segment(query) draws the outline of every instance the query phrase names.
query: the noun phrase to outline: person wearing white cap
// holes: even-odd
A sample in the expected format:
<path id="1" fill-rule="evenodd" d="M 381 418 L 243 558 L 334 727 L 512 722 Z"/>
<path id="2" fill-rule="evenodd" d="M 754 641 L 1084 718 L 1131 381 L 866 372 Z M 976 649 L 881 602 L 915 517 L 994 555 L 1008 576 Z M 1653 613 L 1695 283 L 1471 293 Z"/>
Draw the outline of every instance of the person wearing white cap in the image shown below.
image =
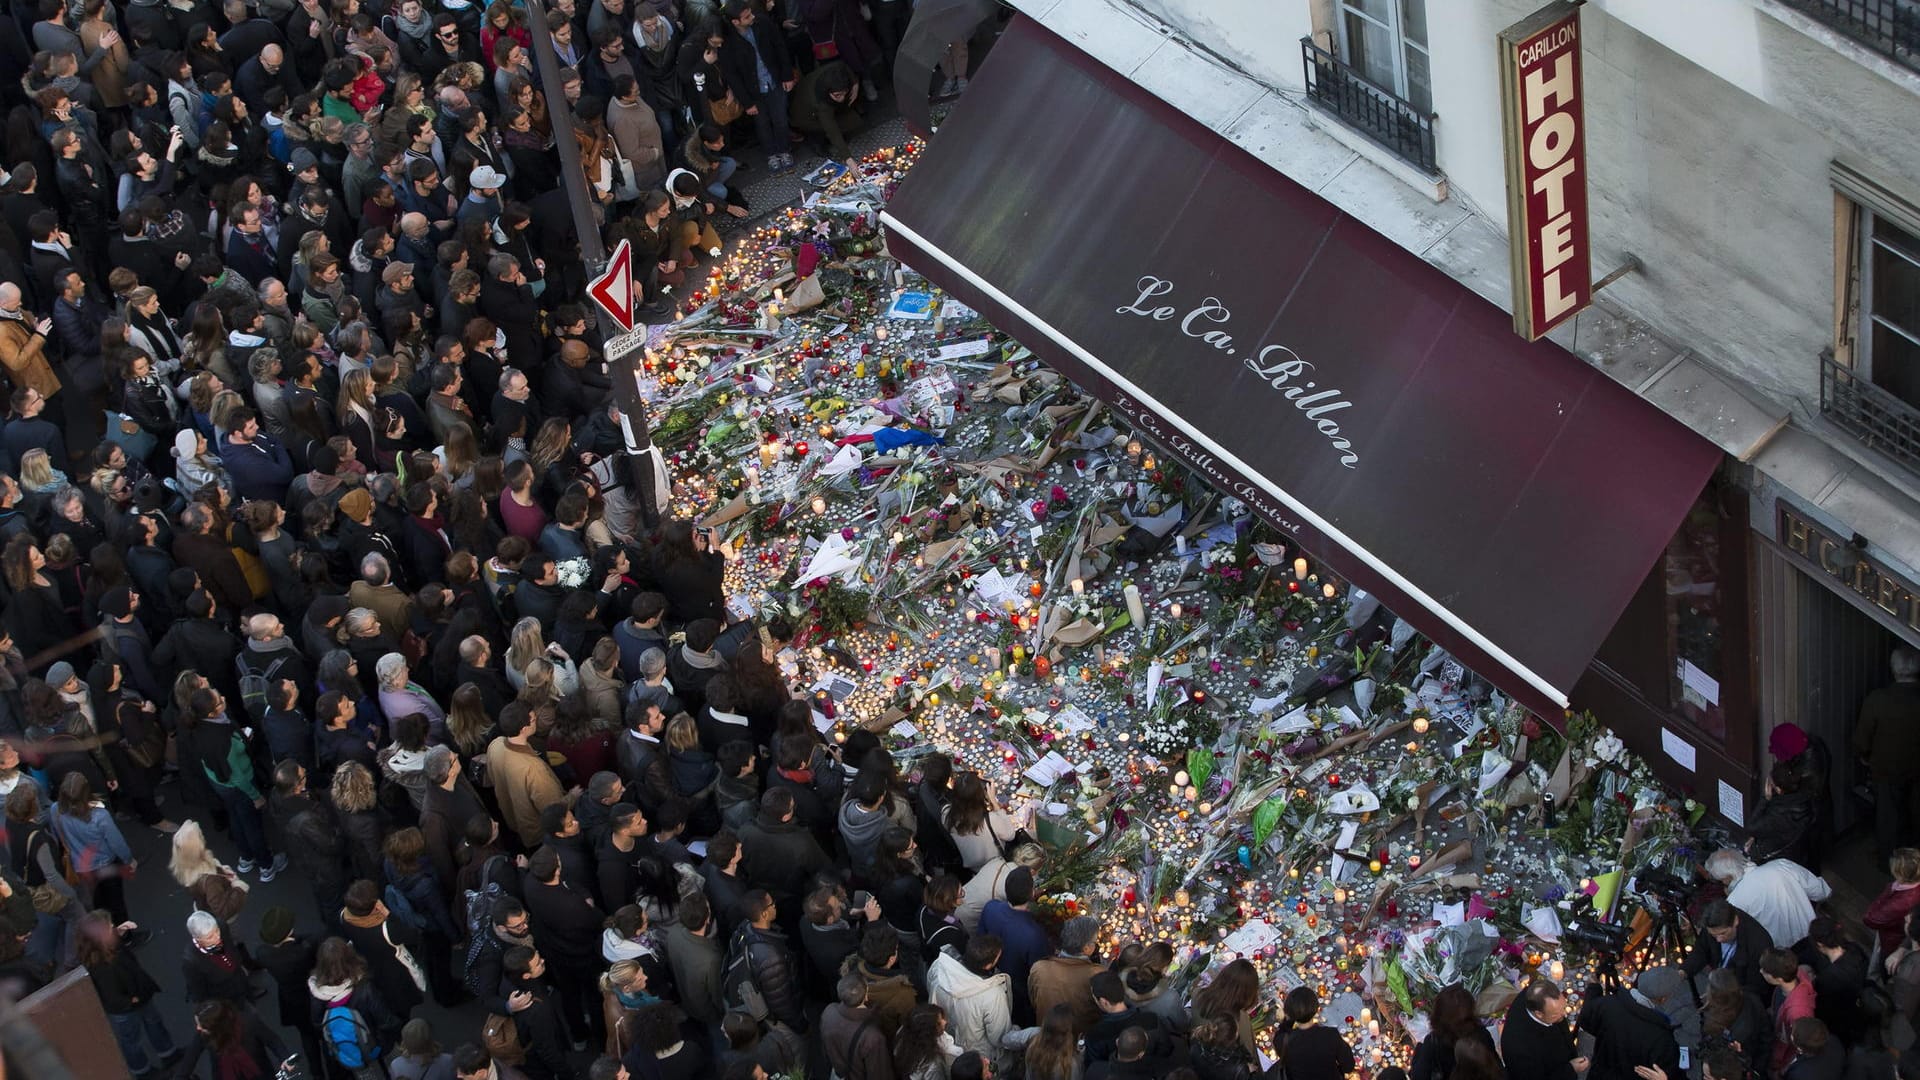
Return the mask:
<path id="1" fill-rule="evenodd" d="M 507 183 L 507 177 L 489 165 L 479 164 L 469 174 L 469 192 L 459 209 L 456 217 L 463 223 L 476 219 L 491 222 L 501 211 L 500 189 Z"/>

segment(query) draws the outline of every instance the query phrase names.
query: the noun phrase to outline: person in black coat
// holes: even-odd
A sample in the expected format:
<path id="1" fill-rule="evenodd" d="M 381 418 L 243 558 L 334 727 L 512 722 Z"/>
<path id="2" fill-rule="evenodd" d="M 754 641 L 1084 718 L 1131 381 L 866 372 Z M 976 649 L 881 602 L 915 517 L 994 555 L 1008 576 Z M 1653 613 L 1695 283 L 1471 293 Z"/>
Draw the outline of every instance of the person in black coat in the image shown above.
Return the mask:
<path id="1" fill-rule="evenodd" d="M 1508 1080 L 1576 1080 L 1587 1064 L 1578 1054 L 1576 1039 L 1568 1024 L 1568 1000 L 1563 990 L 1549 979 L 1536 978 L 1525 987 L 1509 1008 L 1503 1029 L 1500 1050 L 1506 1066 Z"/>
<path id="2" fill-rule="evenodd" d="M 1090 1063 L 1110 1060 L 1114 1057 L 1117 1041 L 1121 1033 L 1129 1029 L 1139 1029 L 1146 1034 L 1148 1041 L 1147 1056 L 1168 1065 L 1176 1049 L 1175 1040 L 1158 1014 L 1135 1007 L 1129 1003 L 1124 982 L 1119 973 L 1109 970 L 1096 973 L 1089 982 L 1089 991 L 1102 1016 L 1085 1034 L 1085 1052 Z"/>
<path id="3" fill-rule="evenodd" d="M 544 807 L 541 812 L 542 846 L 553 851 L 559 861 L 562 881 L 589 896 L 593 895 L 597 879 L 594 840 L 581 825 L 574 813 L 563 801 Z"/>
<path id="4" fill-rule="evenodd" d="M 417 930 L 391 917 L 381 898 L 381 888 L 372 880 L 358 880 L 348 887 L 341 917 L 343 935 L 367 964 L 370 979 L 385 1003 L 402 1022 L 424 1001 L 424 992 L 413 976 L 415 971 L 425 972 L 419 966 L 420 937 Z"/>
<path id="5" fill-rule="evenodd" d="M 1586 1080 L 1638 1080 L 1636 1068 L 1644 1066 L 1662 1068 L 1668 1077 L 1681 1076 L 1680 1055 L 1674 1025 L 1663 1010 L 1670 1000 L 1677 1004 L 1687 992 L 1686 976 L 1672 967 L 1658 967 L 1640 973 L 1633 988 L 1604 995 L 1596 987 L 1587 995 L 1577 1023 L 1582 1032 L 1593 1035 L 1595 1044 Z"/>
<path id="6" fill-rule="evenodd" d="M 1847 1053 L 1842 1043 L 1833 1037 L 1827 1025 L 1817 1017 L 1803 1017 L 1792 1024 L 1789 1034 L 1796 1054 L 1783 1072 L 1783 1080 L 1840 1080 L 1847 1071 Z"/>
<path id="7" fill-rule="evenodd" d="M 490 258 L 482 276 L 480 307 L 505 337 L 508 363 L 525 370 L 536 370 L 542 357 L 539 308 L 519 261 L 508 255 L 496 255 Z M 496 432 L 496 438 L 504 440 L 508 433 Z"/>
<path id="8" fill-rule="evenodd" d="M 323 1060 L 318 1030 L 311 1015 L 307 979 L 314 969 L 318 939 L 310 935 L 299 935 L 294 932 L 294 914 L 289 908 L 275 906 L 264 910 L 260 920 L 260 946 L 252 954 L 257 965 L 269 974 L 275 985 L 279 1024 L 299 1031 L 304 1056 L 310 1063 Z"/>
<path id="9" fill-rule="evenodd" d="M 1709 968 L 1728 967 L 1739 973 L 1743 986 L 1763 1001 L 1771 1000 L 1773 989 L 1760 972 L 1760 956 L 1774 945 L 1768 931 L 1756 920 L 1743 914 L 1724 900 L 1708 903 L 1701 913 L 1699 934 L 1681 969 L 1690 980 Z"/>
<path id="10" fill-rule="evenodd" d="M 781 26 L 772 18 L 761 19 L 755 14 L 759 6 L 747 0 L 730 0 L 725 9 L 727 29 L 718 62 L 723 79 L 744 108 L 758 108 L 753 118 L 756 133 L 775 170 L 792 166 L 789 152 L 788 94 L 796 82 L 796 74 Z M 768 75 L 764 87 L 758 74 L 763 65 Z"/>
<path id="11" fill-rule="evenodd" d="M 1447 1080 L 1456 1067 L 1455 1050 L 1460 1041 L 1470 1039 L 1481 1042 L 1491 1056 L 1495 1048 L 1490 1034 L 1477 1021 L 1473 995 L 1458 983 L 1440 990 L 1429 1007 L 1430 1032 L 1417 1046 L 1409 1071 L 1410 1080 Z"/>
<path id="12" fill-rule="evenodd" d="M 745 896 L 741 903 L 742 920 L 735 929 L 728 948 L 725 971 L 733 971 L 737 958 L 744 956 L 753 983 L 765 1001 L 770 1019 L 782 1022 L 795 1032 L 804 1035 L 808 1028 L 794 956 L 785 933 L 775 925 L 777 910 L 774 898 L 764 889 L 756 889 Z M 736 988 L 723 985 L 723 995 L 727 1001 L 737 1000 Z"/>
<path id="13" fill-rule="evenodd" d="M 184 950 L 181 965 L 186 999 L 192 1004 L 223 999 L 243 1009 L 251 997 L 246 958 L 238 947 L 226 941 L 218 919 L 211 913 L 196 911 L 186 920 L 190 939 Z"/>
<path id="14" fill-rule="evenodd" d="M 542 955 L 531 946 L 521 945 L 507 949 L 502 960 L 502 976 L 500 992 L 503 997 L 527 994 L 527 1004 L 512 1014 L 526 1058 L 523 1069 L 530 1080 L 564 1080 L 575 1075 L 566 1062 L 568 1039 L 547 978 L 551 968 Z"/>
<path id="15" fill-rule="evenodd" d="M 604 1040 L 605 1032 L 595 980 L 602 966 L 600 947 L 605 915 L 593 902 L 591 890 L 568 882 L 563 876 L 560 855 L 551 847 L 545 845 L 529 857 L 524 886 L 524 902 L 554 990 L 555 1006 L 576 1039 Z"/>
<path id="16" fill-rule="evenodd" d="M 775 898 L 788 902 L 796 902 L 813 876 L 831 865 L 831 860 L 812 832 L 796 818 L 794 800 L 790 790 L 777 788 L 767 791 L 762 797 L 759 814 L 753 822 L 740 830 L 745 876 L 754 887 L 769 891 Z"/>

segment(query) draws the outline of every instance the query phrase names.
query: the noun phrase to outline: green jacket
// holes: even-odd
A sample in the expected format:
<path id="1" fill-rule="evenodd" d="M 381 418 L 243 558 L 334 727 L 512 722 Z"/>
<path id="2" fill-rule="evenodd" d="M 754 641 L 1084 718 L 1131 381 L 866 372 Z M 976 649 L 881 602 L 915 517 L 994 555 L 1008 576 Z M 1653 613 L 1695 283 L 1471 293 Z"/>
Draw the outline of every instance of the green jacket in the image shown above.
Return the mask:
<path id="1" fill-rule="evenodd" d="M 204 721 L 195 725 L 196 747 L 200 751 L 202 771 L 215 786 L 239 791 L 250 800 L 258 801 L 261 797 L 255 783 L 253 766 L 246 743 L 237 728 L 230 723 L 224 724 Z M 213 767 L 213 761 L 224 756 L 227 777 L 223 780 Z M 224 746 L 218 741 L 224 738 Z"/>

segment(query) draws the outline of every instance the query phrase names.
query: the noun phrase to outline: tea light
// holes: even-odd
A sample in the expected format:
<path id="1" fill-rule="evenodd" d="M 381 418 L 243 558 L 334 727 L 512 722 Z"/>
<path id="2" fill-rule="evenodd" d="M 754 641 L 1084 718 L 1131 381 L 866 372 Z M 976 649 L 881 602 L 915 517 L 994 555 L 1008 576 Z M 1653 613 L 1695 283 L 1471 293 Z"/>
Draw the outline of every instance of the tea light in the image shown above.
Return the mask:
<path id="1" fill-rule="evenodd" d="M 1177 603 L 1173 603 L 1170 607 L 1170 617 L 1176 620 L 1181 619 L 1183 612 L 1183 608 L 1181 604 Z"/>
<path id="2" fill-rule="evenodd" d="M 1070 585 L 1071 593 L 1076 597 L 1084 596 L 1084 579 L 1076 578 L 1071 580 Z"/>
<path id="3" fill-rule="evenodd" d="M 885 342 L 888 338 L 889 330 L 883 325 L 875 328 L 874 335 L 876 341 Z"/>
<path id="4" fill-rule="evenodd" d="M 1184 770 L 1179 770 L 1174 774 L 1173 781 L 1175 787 L 1182 788 L 1186 787 L 1190 782 L 1190 777 L 1188 772 Z"/>
<path id="5" fill-rule="evenodd" d="M 1144 456 L 1141 463 L 1146 470 L 1151 471 L 1156 468 L 1156 458 L 1150 453 Z"/>
<path id="6" fill-rule="evenodd" d="M 1325 598 L 1332 599 L 1337 595 L 1337 590 L 1335 585 L 1331 583 L 1327 583 L 1322 586 L 1322 591 Z"/>
<path id="7" fill-rule="evenodd" d="M 811 501 L 811 510 L 816 515 L 823 515 L 826 508 L 826 500 L 820 496 L 815 496 Z"/>
<path id="8" fill-rule="evenodd" d="M 1565 967 L 1563 962 L 1556 960 L 1550 964 L 1549 971 L 1549 976 L 1554 982 L 1558 983 L 1564 980 L 1565 974 Z"/>
<path id="9" fill-rule="evenodd" d="M 1136 439 L 1130 439 L 1126 446 L 1126 454 L 1130 460 L 1137 461 L 1140 459 L 1143 449 L 1140 440 Z"/>
<path id="10" fill-rule="evenodd" d="M 1412 730 L 1417 734 L 1425 735 L 1430 729 L 1430 719 L 1425 715 L 1416 715 L 1412 721 Z"/>

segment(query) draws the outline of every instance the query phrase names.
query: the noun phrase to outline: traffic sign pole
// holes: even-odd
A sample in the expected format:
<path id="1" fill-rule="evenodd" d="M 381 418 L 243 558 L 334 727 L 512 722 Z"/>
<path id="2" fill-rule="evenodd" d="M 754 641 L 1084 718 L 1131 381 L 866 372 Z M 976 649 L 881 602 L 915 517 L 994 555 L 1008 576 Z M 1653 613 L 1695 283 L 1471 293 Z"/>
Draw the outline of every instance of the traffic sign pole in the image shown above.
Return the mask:
<path id="1" fill-rule="evenodd" d="M 532 33 L 533 52 L 541 84 L 547 96 L 548 111 L 561 164 L 562 182 L 568 191 L 581 255 L 591 280 L 603 279 L 608 262 L 598 223 L 594 216 L 595 200 L 585 174 L 575 134 L 572 107 L 562 90 L 561 66 L 547 29 L 547 12 L 542 0 L 524 0 Z M 653 445 L 646 402 L 640 395 L 635 365 L 622 358 L 609 362 L 613 393 L 623 418 L 623 434 L 626 447 L 626 483 L 637 496 L 641 523 L 650 528 L 657 524 L 665 508 L 657 504 L 653 480 L 658 449 Z M 603 320 L 595 320 L 604 350 L 609 335 Z M 633 329 L 630 274 L 626 328 Z"/>

